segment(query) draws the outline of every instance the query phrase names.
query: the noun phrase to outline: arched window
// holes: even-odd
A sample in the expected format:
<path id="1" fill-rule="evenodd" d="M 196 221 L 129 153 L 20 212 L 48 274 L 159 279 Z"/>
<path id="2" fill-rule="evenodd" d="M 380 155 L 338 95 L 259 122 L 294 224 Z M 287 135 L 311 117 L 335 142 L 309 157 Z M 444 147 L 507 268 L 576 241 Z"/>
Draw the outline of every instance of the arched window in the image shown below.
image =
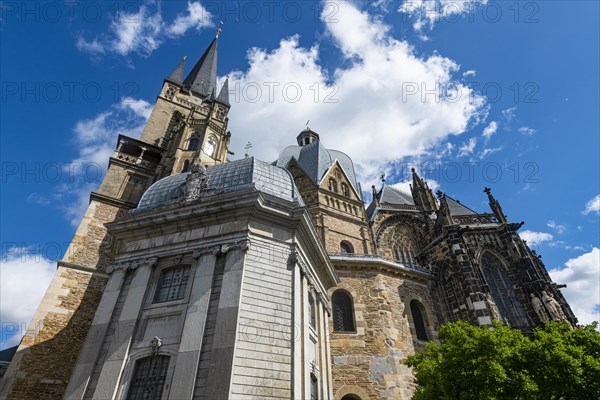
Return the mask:
<path id="1" fill-rule="evenodd" d="M 355 328 L 353 314 L 352 298 L 346 291 L 338 290 L 332 294 L 332 307 L 334 331 L 339 332 L 354 332 Z"/>
<path id="2" fill-rule="evenodd" d="M 349 242 L 345 241 L 342 241 L 340 244 L 340 252 L 343 254 L 350 254 L 354 253 L 353 247 L 352 246 Z"/>
<path id="3" fill-rule="evenodd" d="M 214 157 L 215 149 L 216 151 L 217 142 L 216 138 L 214 136 L 210 136 L 206 142 L 203 149 L 204 153 L 211 157 Z"/>
<path id="4" fill-rule="evenodd" d="M 337 183 L 334 179 L 329 179 L 329 190 L 334 192 L 336 193 L 338 192 Z"/>
<path id="5" fill-rule="evenodd" d="M 311 400 L 318 400 L 319 396 L 318 395 L 319 390 L 318 389 L 318 380 L 315 375 L 311 373 L 310 377 L 311 383 L 310 381 L 310 386 Z"/>
<path id="6" fill-rule="evenodd" d="M 141 359 L 136 362 L 135 368 L 129 391 L 127 396 L 127 400 L 161 400 L 164 387 L 169 363 L 169 356 L 154 356 Z"/>
<path id="7" fill-rule="evenodd" d="M 410 303 L 410 308 L 412 316 L 414 326 L 416 333 L 417 339 L 423 341 L 427 341 L 428 339 L 422 310 L 422 306 L 417 300 L 412 300 Z"/>
<path id="8" fill-rule="evenodd" d="M 199 138 L 195 137 L 193 137 L 188 141 L 188 145 L 187 150 L 192 151 L 196 151 L 198 150 L 200 146 L 200 142 Z"/>
<path id="9" fill-rule="evenodd" d="M 184 163 L 183 167 L 181 172 L 184 173 L 189 171 L 189 160 L 185 160 Z"/>
<path id="10" fill-rule="evenodd" d="M 521 327 L 527 325 L 527 319 L 522 306 L 517 298 L 516 294 L 508 275 L 508 272 L 501 260 L 491 252 L 486 251 L 482 254 L 481 261 L 481 268 L 486 282 L 490 289 L 492 297 L 502 318 L 513 327 Z"/>
<path id="11" fill-rule="evenodd" d="M 316 329 L 316 325 L 315 304 L 314 299 L 312 295 L 313 294 L 309 294 L 308 299 L 308 317 L 310 326 L 314 329 Z"/>

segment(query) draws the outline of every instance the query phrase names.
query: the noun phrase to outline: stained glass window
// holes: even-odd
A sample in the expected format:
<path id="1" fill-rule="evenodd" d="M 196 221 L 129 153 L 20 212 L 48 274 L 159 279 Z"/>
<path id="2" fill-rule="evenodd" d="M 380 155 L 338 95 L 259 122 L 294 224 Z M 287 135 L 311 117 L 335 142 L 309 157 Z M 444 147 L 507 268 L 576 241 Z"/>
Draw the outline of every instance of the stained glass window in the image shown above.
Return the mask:
<path id="1" fill-rule="evenodd" d="M 507 270 L 499 259 L 493 254 L 489 252 L 485 252 L 481 259 L 481 265 L 483 274 L 486 282 L 490 289 L 492 297 L 496 305 L 501 316 L 505 322 L 514 327 L 527 326 L 527 319 L 522 306 L 517 298 L 514 288 L 509 278 Z"/>
<path id="2" fill-rule="evenodd" d="M 415 300 L 410 301 L 410 307 L 414 326 L 416 334 L 418 340 L 427 341 L 428 339 L 427 333 L 421 308 L 421 305 Z"/>

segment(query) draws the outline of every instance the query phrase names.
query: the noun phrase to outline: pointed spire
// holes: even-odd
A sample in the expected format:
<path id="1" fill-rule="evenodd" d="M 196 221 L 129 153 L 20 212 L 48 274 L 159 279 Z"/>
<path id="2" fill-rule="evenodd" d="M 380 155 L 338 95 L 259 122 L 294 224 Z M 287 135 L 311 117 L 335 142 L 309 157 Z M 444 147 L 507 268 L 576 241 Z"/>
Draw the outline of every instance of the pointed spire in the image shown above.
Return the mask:
<path id="1" fill-rule="evenodd" d="M 506 223 L 507 219 L 504 213 L 503 212 L 499 202 L 495 199 L 491 193 L 491 189 L 489 187 L 485 187 L 484 190 L 488 197 L 490 207 L 492 211 L 501 223 Z"/>
<path id="2" fill-rule="evenodd" d="M 218 36 L 213 40 L 208 48 L 197 63 L 195 65 L 183 82 L 183 86 L 187 89 L 206 97 L 210 96 L 212 92 L 216 89 L 217 73 L 217 58 Z"/>
<path id="3" fill-rule="evenodd" d="M 167 80 L 174 83 L 179 84 L 183 83 L 182 82 L 184 69 L 185 62 L 188 56 L 184 56 L 176 68 L 166 79 Z"/>
<path id="4" fill-rule="evenodd" d="M 229 99 L 229 90 L 228 86 L 229 77 L 227 76 L 225 81 L 222 87 L 216 100 L 217 101 L 225 105 L 230 106 Z"/>
<path id="5" fill-rule="evenodd" d="M 374 202 L 376 207 L 379 207 L 380 205 L 379 199 L 378 197 L 378 193 L 375 185 L 372 185 L 372 192 L 373 202 Z"/>
<path id="6" fill-rule="evenodd" d="M 427 182 L 422 179 L 416 172 L 415 168 L 411 168 L 412 176 L 412 185 L 410 185 L 411 193 L 414 201 L 417 206 L 421 207 L 421 209 L 427 212 L 436 211 L 438 207 L 436 202 L 432 190 L 428 186 Z"/>

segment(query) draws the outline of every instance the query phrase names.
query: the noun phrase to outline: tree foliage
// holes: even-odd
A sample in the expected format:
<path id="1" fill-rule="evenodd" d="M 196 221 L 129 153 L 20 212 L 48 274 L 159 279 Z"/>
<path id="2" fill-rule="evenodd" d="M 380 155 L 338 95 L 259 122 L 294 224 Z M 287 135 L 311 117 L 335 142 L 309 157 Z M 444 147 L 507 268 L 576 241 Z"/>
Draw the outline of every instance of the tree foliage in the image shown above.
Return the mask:
<path id="1" fill-rule="evenodd" d="M 408 358 L 407 365 L 414 368 L 417 387 L 413 400 L 453 399 L 475 400 L 486 399 L 530 399 L 537 400 L 600 399 L 600 333 L 596 330 L 597 324 L 572 329 L 564 323 L 550 322 L 543 328 L 536 328 L 531 339 L 520 331 L 497 322 L 492 328 L 478 327 L 461 321 L 442 325 L 438 336 L 439 342 L 429 341 L 424 354 L 419 353 Z"/>

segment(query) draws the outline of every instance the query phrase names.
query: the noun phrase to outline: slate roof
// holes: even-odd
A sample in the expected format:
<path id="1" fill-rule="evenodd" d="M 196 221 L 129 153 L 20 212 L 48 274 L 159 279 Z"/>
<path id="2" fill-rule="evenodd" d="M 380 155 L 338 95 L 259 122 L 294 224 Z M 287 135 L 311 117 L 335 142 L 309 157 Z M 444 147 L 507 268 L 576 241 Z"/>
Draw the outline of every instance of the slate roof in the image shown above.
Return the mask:
<path id="1" fill-rule="evenodd" d="M 175 83 L 180 84 L 182 83 L 185 62 L 187 57 L 183 57 L 182 59 L 176 68 L 171 74 L 170 76 L 166 78 L 168 80 Z"/>
<path id="2" fill-rule="evenodd" d="M 323 178 L 332 165 L 337 160 L 347 176 L 351 184 L 362 200 L 362 194 L 360 184 L 357 182 L 353 163 L 349 156 L 342 152 L 335 150 L 325 148 L 319 140 L 304 146 L 291 145 L 284 148 L 281 152 L 275 164 L 279 167 L 285 168 L 293 157 L 316 185 L 320 184 Z"/>
<path id="3" fill-rule="evenodd" d="M 469 208 L 465 206 L 458 201 L 446 195 L 445 197 L 451 215 L 476 215 L 477 213 Z"/>
<path id="4" fill-rule="evenodd" d="M 378 208 L 379 209 L 386 210 L 396 210 L 401 209 L 410 211 L 413 207 L 416 212 L 417 209 L 412 196 L 390 186 L 384 185 L 377 195 L 380 203 L 380 207 L 376 207 L 375 201 L 373 199 L 366 210 L 367 218 L 371 221 Z"/>
<path id="5" fill-rule="evenodd" d="M 292 177 L 288 171 L 268 163 L 250 157 L 232 162 L 209 167 L 205 170 L 208 176 L 208 193 L 218 194 L 232 192 L 253 188 L 259 191 L 282 199 L 303 206 L 304 204 L 295 185 Z M 138 206 L 133 212 L 146 211 L 177 203 L 183 186 L 190 172 L 165 177 L 148 188 L 142 197 Z"/>
<path id="6" fill-rule="evenodd" d="M 218 39 L 215 38 L 200 59 L 195 65 L 183 82 L 183 86 L 203 96 L 209 96 L 216 90 L 217 74 L 217 57 Z"/>

